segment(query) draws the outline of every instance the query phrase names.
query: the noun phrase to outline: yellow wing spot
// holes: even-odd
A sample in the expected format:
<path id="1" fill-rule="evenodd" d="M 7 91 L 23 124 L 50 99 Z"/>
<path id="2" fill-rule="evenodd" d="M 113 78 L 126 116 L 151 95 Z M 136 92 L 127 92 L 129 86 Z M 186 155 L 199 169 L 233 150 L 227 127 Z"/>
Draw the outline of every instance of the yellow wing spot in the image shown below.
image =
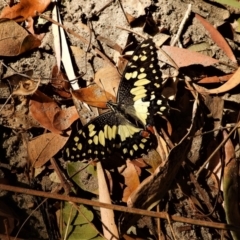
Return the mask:
<path id="1" fill-rule="evenodd" d="M 142 73 L 138 75 L 138 79 L 142 79 L 146 77 L 148 75 L 146 73 Z"/>
<path id="2" fill-rule="evenodd" d="M 139 146 L 141 149 L 144 149 L 145 145 L 142 143 L 140 143 Z"/>
<path id="3" fill-rule="evenodd" d="M 160 107 L 160 111 L 162 111 L 162 112 L 166 110 L 166 108 L 167 107 L 164 106 Z"/>
<path id="4" fill-rule="evenodd" d="M 149 46 L 149 43 L 144 43 L 146 44 L 142 44 L 141 47 L 141 48 L 145 48 L 145 47 Z"/>
<path id="5" fill-rule="evenodd" d="M 134 143 L 133 148 L 136 152 L 138 150 L 138 146 L 135 144 Z"/>
<path id="6" fill-rule="evenodd" d="M 160 78 L 157 76 L 155 76 L 155 79 L 158 80 Z"/>
<path id="7" fill-rule="evenodd" d="M 147 53 L 144 49 L 142 52 L 145 56 Z"/>
<path id="8" fill-rule="evenodd" d="M 126 131 L 125 133 L 126 129 L 126 126 L 122 125 L 119 125 L 118 130 L 118 134 L 120 135 L 121 141 L 125 141 L 127 136 L 126 135 Z"/>
<path id="9" fill-rule="evenodd" d="M 82 135 L 85 139 L 86 137 L 86 135 L 84 131 L 82 134 Z"/>
<path id="10" fill-rule="evenodd" d="M 150 100 L 154 100 L 155 99 L 155 95 L 153 93 L 150 98 Z"/>
<path id="11" fill-rule="evenodd" d="M 98 135 L 99 141 L 102 146 L 105 146 L 105 139 L 103 131 L 101 130 Z"/>
<path id="12" fill-rule="evenodd" d="M 96 133 L 96 131 L 93 131 L 93 130 L 89 132 L 89 137 L 93 137 Z"/>
<path id="13" fill-rule="evenodd" d="M 145 61 L 147 58 L 147 56 L 143 56 L 139 59 L 142 61 Z"/>
<path id="14" fill-rule="evenodd" d="M 136 113 L 136 115 L 138 118 L 143 124 L 144 125 L 146 125 L 146 121 L 148 114 L 148 107 L 150 106 L 150 102 L 143 102 L 142 99 L 137 100 L 134 104 L 134 108 Z"/>
<path id="15" fill-rule="evenodd" d="M 108 139 L 111 140 L 112 138 L 112 130 L 111 126 L 108 125 L 107 129 L 108 135 Z"/>
<path id="16" fill-rule="evenodd" d="M 133 156 L 134 152 L 133 150 L 130 150 L 130 155 Z"/>
<path id="17" fill-rule="evenodd" d="M 96 134 L 93 139 L 94 144 L 97 145 L 98 145 L 98 136 Z"/>
<path id="18" fill-rule="evenodd" d="M 107 140 L 108 138 L 108 125 L 105 125 L 104 128 L 104 135 Z"/>
<path id="19" fill-rule="evenodd" d="M 132 135 L 140 131 L 141 131 L 141 129 L 129 124 L 124 124 L 126 125 L 119 125 L 118 129 L 118 133 L 121 139 L 121 141 L 125 141 L 127 139 L 125 138 L 132 137 Z"/>
<path id="20" fill-rule="evenodd" d="M 135 61 L 139 60 L 138 59 L 138 56 L 136 55 L 134 55 L 132 59 Z"/>
<path id="21" fill-rule="evenodd" d="M 101 153 L 101 155 L 104 155 L 105 154 L 102 150 Z"/>
<path id="22" fill-rule="evenodd" d="M 86 155 L 86 153 L 83 153 L 82 156 L 85 157 Z"/>
<path id="23" fill-rule="evenodd" d="M 142 138 L 141 141 L 141 142 L 146 143 L 147 141 L 147 139 L 146 138 Z"/>
<path id="24" fill-rule="evenodd" d="M 76 148 L 72 148 L 72 151 L 77 151 L 77 149 Z"/>
<path id="25" fill-rule="evenodd" d="M 71 156 L 72 161 L 74 158 L 74 156 Z"/>
<path id="26" fill-rule="evenodd" d="M 95 127 L 95 125 L 91 124 L 88 125 L 89 132 L 93 131 Z"/>
<path id="27" fill-rule="evenodd" d="M 161 85 L 157 83 L 154 83 L 154 86 L 158 88 L 160 88 Z"/>
<path id="28" fill-rule="evenodd" d="M 156 74 L 156 70 L 155 69 L 151 72 L 154 74 Z"/>
<path id="29" fill-rule="evenodd" d="M 78 154 L 77 153 L 76 158 L 80 158 L 80 155 Z"/>
<path id="30" fill-rule="evenodd" d="M 132 73 L 127 73 L 126 72 L 125 77 L 127 80 L 131 79 L 132 75 Z"/>
<path id="31" fill-rule="evenodd" d="M 149 84 L 151 81 L 145 78 L 143 79 L 141 79 L 135 82 L 134 85 L 135 86 L 140 86 Z"/>
<path id="32" fill-rule="evenodd" d="M 143 86 L 141 86 L 131 89 L 130 93 L 136 96 L 138 95 L 145 94 L 147 92 L 147 88 L 146 90 Z"/>
<path id="33" fill-rule="evenodd" d="M 154 67 L 153 64 L 150 64 L 149 67 L 152 68 Z"/>
<path id="34" fill-rule="evenodd" d="M 125 154 L 128 152 L 127 148 L 124 148 L 123 151 L 124 155 Z"/>
<path id="35" fill-rule="evenodd" d="M 89 139 L 88 142 L 88 144 L 92 144 L 93 140 L 91 139 Z"/>
<path id="36" fill-rule="evenodd" d="M 92 150 L 90 149 L 88 149 L 88 154 L 91 154 L 92 152 Z"/>
<path id="37" fill-rule="evenodd" d="M 81 135 L 82 134 L 82 130 L 79 130 L 78 133 L 79 134 Z"/>
<path id="38" fill-rule="evenodd" d="M 82 144 L 80 142 L 77 146 L 78 150 L 82 150 Z"/>
<path id="39" fill-rule="evenodd" d="M 79 137 L 77 135 L 75 138 L 74 136 L 74 141 L 77 142 L 79 141 Z"/>
<path id="40" fill-rule="evenodd" d="M 95 149 L 94 154 L 97 155 L 98 153 L 97 149 L 96 151 Z"/>
<path id="41" fill-rule="evenodd" d="M 149 53 L 152 55 L 155 53 L 152 51 Z M 152 49 L 152 48 L 151 47 L 151 49 Z"/>
<path id="42" fill-rule="evenodd" d="M 145 68 L 140 68 L 140 71 L 141 73 L 145 71 Z"/>
<path id="43" fill-rule="evenodd" d="M 157 103 L 159 105 L 163 104 L 162 103 L 162 100 L 158 100 Z"/>
<path id="44" fill-rule="evenodd" d="M 67 155 L 68 158 L 70 154 L 69 152 L 69 148 L 68 147 L 65 151 Z"/>
<path id="45" fill-rule="evenodd" d="M 141 93 L 143 94 L 138 95 L 133 98 L 133 101 L 136 101 L 142 98 L 145 98 L 147 95 L 145 93 Z"/>
<path id="46" fill-rule="evenodd" d="M 132 74 L 132 78 L 136 78 L 138 74 L 137 70 L 136 72 L 135 70 Z"/>
<path id="47" fill-rule="evenodd" d="M 112 128 L 112 138 L 115 139 L 117 132 L 117 126 L 115 124 Z"/>

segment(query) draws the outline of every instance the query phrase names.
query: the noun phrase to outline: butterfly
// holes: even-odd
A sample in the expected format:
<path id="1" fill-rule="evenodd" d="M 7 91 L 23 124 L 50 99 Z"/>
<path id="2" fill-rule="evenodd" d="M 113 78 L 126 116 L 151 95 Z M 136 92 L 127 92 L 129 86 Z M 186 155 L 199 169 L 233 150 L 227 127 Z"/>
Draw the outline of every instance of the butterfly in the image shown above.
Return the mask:
<path id="1" fill-rule="evenodd" d="M 92 120 L 70 138 L 65 149 L 65 154 L 64 158 L 73 161 L 85 159 L 97 159 L 101 160 L 106 158 L 110 155 L 116 154 L 120 154 L 122 158 L 128 158 L 133 159 L 147 153 L 150 149 L 154 147 L 153 134 L 147 127 L 149 125 L 154 125 L 154 116 L 166 114 L 169 109 L 167 100 L 162 94 L 163 81 L 161 77 L 161 72 L 158 63 L 157 50 L 153 40 L 149 38 L 138 45 L 124 71 L 119 86 L 116 104 L 110 101 L 106 104 L 110 110 Z"/>

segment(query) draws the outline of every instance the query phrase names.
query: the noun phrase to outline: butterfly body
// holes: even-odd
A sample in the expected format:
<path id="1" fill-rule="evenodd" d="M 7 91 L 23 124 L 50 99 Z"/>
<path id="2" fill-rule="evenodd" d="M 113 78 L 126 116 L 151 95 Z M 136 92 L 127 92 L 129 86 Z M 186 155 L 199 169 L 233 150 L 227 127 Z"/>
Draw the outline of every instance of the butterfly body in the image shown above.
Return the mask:
<path id="1" fill-rule="evenodd" d="M 119 86 L 117 100 L 116 104 L 110 101 L 107 104 L 110 111 L 100 115 L 82 128 L 78 133 L 71 138 L 66 149 L 66 158 L 70 160 L 86 159 L 93 158 L 104 159 L 117 152 L 124 158 L 135 158 L 147 153 L 150 149 L 154 147 L 153 134 L 144 128 L 149 124 L 154 125 L 154 116 L 157 114 L 161 115 L 168 111 L 167 101 L 161 93 L 162 89 L 162 84 L 161 73 L 158 61 L 155 45 L 151 39 L 147 39 L 140 44 L 135 51 L 124 72 Z"/>

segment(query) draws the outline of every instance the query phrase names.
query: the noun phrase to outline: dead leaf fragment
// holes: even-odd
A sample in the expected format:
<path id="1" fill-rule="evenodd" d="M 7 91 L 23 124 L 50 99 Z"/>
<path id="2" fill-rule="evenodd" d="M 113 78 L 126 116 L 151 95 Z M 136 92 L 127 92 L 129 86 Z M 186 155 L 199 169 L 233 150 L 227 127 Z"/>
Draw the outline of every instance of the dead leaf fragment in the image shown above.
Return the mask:
<path id="1" fill-rule="evenodd" d="M 15 20 L 17 22 L 21 22 L 25 20 L 29 17 L 33 17 L 36 16 L 36 12 L 43 13 L 45 10 L 51 2 L 51 0 L 33 0 L 35 1 L 29 0 L 21 0 L 19 3 L 11 7 L 7 6 L 4 8 L 0 15 L 0 18 L 6 18 Z"/>
<path id="2" fill-rule="evenodd" d="M 43 93 L 38 90 L 37 90 L 35 94 L 32 97 L 29 104 L 29 109 L 32 115 L 42 126 L 51 131 L 57 134 L 61 134 L 62 132 L 54 127 L 53 123 L 54 121 L 55 114 L 61 110 L 61 108 L 50 98 Z"/>
<path id="3" fill-rule="evenodd" d="M 172 58 L 179 68 L 180 67 L 184 67 L 196 64 L 199 64 L 205 66 L 210 66 L 214 64 L 218 63 L 218 60 L 212 58 L 207 56 L 200 53 L 189 50 L 176 47 L 168 46 L 163 46 L 162 49 L 163 50 Z M 165 58 L 163 60 L 165 63 Z"/>
<path id="4" fill-rule="evenodd" d="M 27 81 L 23 81 L 19 82 L 19 88 L 17 88 L 17 89 L 13 91 L 12 95 L 22 95 L 24 96 L 33 94 L 37 89 L 39 85 L 40 81 L 40 79 L 38 82 L 31 80 L 25 80 Z"/>
<path id="5" fill-rule="evenodd" d="M 52 133 L 46 133 L 28 142 L 28 154 L 32 164 L 36 168 L 42 167 L 48 160 L 56 154 L 59 150 L 63 148 L 69 137 L 70 136 L 62 136 L 58 134 Z M 68 131 L 67 134 L 70 135 L 72 131 Z"/>
<path id="6" fill-rule="evenodd" d="M 5 19 L 0 19 L 0 27 L 1 31 L 0 38 L 0 56 L 16 56 L 25 52 L 31 50 L 40 46 L 41 42 L 41 41 L 34 36 L 30 34 L 23 28 L 14 21 L 13 20 Z"/>
<path id="7" fill-rule="evenodd" d="M 90 105 L 91 106 L 102 108 L 107 108 L 106 103 L 111 100 L 111 101 L 115 102 L 116 100 L 116 98 L 112 95 L 107 92 L 106 92 L 101 88 L 98 85 L 94 84 L 95 85 L 90 85 L 90 86 L 86 88 L 82 88 L 78 90 L 72 91 L 72 93 L 74 96 L 76 98 Z"/>

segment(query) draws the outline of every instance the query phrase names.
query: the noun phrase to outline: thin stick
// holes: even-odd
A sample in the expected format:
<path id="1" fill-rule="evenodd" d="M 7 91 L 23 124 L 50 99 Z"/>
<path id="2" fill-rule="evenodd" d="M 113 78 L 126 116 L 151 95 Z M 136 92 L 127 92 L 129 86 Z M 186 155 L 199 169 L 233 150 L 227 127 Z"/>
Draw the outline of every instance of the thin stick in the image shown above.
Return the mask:
<path id="1" fill-rule="evenodd" d="M 167 219 L 167 213 L 163 212 L 157 212 L 151 211 L 135 208 L 126 207 L 118 205 L 114 205 L 86 199 L 75 197 L 71 197 L 64 195 L 49 192 L 45 192 L 29 189 L 12 186 L 3 184 L 0 184 L 0 189 L 13 192 L 20 193 L 48 198 L 61 200 L 64 201 L 70 201 L 87 205 L 112 209 L 116 211 L 131 213 L 153 217 Z M 235 226 L 223 223 L 204 221 L 200 220 L 192 219 L 176 216 L 169 216 L 172 221 L 184 222 L 185 223 L 197 225 L 206 227 L 210 227 L 220 229 L 224 229 L 232 231 L 240 231 L 240 227 Z"/>
<path id="2" fill-rule="evenodd" d="M 191 11 L 191 4 L 188 4 L 188 8 L 180 25 L 176 36 L 174 40 L 172 41 L 171 46 L 174 46 L 175 45 L 177 41 L 179 41 L 180 36 L 183 30 L 183 28 L 190 15 Z"/>

